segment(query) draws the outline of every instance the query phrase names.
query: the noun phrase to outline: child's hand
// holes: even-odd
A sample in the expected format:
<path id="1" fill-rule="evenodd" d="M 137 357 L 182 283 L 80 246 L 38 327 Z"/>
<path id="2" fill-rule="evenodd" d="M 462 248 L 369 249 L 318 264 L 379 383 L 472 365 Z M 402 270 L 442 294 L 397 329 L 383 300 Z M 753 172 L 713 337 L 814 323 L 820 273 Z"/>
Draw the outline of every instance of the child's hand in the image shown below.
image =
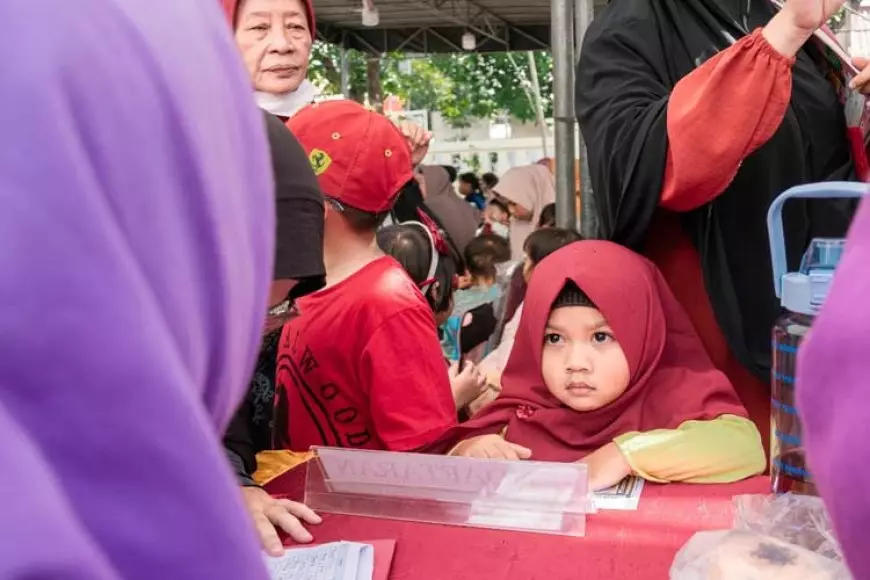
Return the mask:
<path id="1" fill-rule="evenodd" d="M 480 396 L 483 391 L 486 387 L 486 377 L 478 371 L 477 367 L 473 364 L 466 362 L 461 373 L 458 370 L 458 363 L 453 363 L 448 372 L 450 380 L 453 396 L 457 409 L 463 408 Z"/>
<path id="2" fill-rule="evenodd" d="M 468 404 L 467 409 L 469 416 L 472 417 L 491 403 L 495 401 L 500 394 L 501 389 L 489 382 L 481 395 Z"/>
<path id="3" fill-rule="evenodd" d="M 451 455 L 478 458 L 516 460 L 529 459 L 532 453 L 530 449 L 506 441 L 499 435 L 493 434 L 475 437 L 462 442 L 451 452 Z"/>
<path id="4" fill-rule="evenodd" d="M 615 442 L 611 442 L 592 453 L 580 462 L 587 464 L 589 472 L 589 485 L 593 492 L 610 487 L 617 484 L 633 472 L 627 460 Z"/>
<path id="5" fill-rule="evenodd" d="M 295 541 L 301 543 L 310 543 L 314 537 L 304 528 L 303 523 L 314 524 L 321 524 L 321 518 L 309 508 L 303 504 L 285 499 L 275 499 L 260 487 L 245 487 L 241 488 L 245 504 L 251 516 L 262 545 L 266 552 L 272 556 L 279 556 L 283 554 L 284 550 L 277 532 L 278 528 L 285 532 Z"/>

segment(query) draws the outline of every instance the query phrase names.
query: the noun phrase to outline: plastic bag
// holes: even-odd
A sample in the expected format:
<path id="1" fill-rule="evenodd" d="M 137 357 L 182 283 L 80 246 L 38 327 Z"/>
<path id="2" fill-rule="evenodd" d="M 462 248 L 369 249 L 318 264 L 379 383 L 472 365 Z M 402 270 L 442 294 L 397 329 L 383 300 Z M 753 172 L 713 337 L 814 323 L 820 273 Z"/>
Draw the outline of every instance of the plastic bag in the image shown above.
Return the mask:
<path id="1" fill-rule="evenodd" d="M 849 572 L 842 563 L 821 556 L 798 546 L 748 530 L 731 530 L 711 532 L 698 532 L 678 552 L 670 570 L 670 580 L 808 580 L 850 580 Z"/>
<path id="2" fill-rule="evenodd" d="M 842 561 L 842 554 L 838 543 L 834 536 L 829 516 L 821 499 L 813 496 L 785 494 L 779 496 L 767 495 L 741 495 L 734 498 L 735 517 L 734 528 L 752 531 L 799 546 L 833 560 Z"/>

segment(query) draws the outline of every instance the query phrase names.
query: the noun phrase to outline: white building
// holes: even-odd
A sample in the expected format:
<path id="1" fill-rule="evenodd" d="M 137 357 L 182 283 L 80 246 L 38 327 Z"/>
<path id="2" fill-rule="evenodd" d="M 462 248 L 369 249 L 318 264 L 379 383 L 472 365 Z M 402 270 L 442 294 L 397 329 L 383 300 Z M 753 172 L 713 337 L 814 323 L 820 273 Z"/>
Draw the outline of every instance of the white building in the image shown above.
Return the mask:
<path id="1" fill-rule="evenodd" d="M 861 0 L 855 7 L 856 13 L 848 13 L 845 24 L 841 29 L 838 34 L 848 53 L 854 56 L 870 56 L 870 0 Z"/>

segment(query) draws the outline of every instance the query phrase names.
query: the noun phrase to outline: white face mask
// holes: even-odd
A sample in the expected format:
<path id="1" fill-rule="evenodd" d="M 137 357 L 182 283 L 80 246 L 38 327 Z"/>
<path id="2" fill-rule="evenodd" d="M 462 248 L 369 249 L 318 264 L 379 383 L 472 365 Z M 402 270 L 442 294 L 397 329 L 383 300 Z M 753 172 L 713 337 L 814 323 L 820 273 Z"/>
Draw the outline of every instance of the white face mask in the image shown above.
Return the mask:
<path id="1" fill-rule="evenodd" d="M 503 224 L 496 222 L 490 224 L 492 232 L 506 239 L 509 238 L 509 227 Z"/>
<path id="2" fill-rule="evenodd" d="M 255 95 L 258 106 L 271 114 L 284 117 L 292 117 L 298 110 L 315 101 L 318 96 L 318 92 L 315 86 L 305 79 L 296 91 L 289 93 L 277 95 L 261 92 L 256 92 Z"/>

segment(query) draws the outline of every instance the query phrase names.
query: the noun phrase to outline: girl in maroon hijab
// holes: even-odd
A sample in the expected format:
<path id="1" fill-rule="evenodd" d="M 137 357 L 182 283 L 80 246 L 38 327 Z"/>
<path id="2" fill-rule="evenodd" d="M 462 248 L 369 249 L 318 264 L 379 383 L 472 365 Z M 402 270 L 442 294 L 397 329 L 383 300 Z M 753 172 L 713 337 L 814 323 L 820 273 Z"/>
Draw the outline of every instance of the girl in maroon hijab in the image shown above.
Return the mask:
<path id="1" fill-rule="evenodd" d="M 502 396 L 471 421 L 450 431 L 442 443 L 453 454 L 473 457 L 571 462 L 580 460 L 589 464 L 592 487 L 605 488 L 632 474 L 657 482 L 682 481 L 701 483 L 729 483 L 764 471 L 765 458 L 759 434 L 724 374 L 714 368 L 689 320 L 652 262 L 618 245 L 603 241 L 580 241 L 559 250 L 538 264 L 530 281 L 515 345 L 504 372 Z"/>

